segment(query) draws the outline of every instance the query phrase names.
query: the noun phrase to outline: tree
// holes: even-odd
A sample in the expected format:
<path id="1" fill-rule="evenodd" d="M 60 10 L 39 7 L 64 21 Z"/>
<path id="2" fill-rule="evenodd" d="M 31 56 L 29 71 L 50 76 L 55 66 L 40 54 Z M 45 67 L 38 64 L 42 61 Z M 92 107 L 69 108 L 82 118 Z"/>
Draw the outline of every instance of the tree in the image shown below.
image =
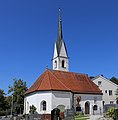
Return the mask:
<path id="1" fill-rule="evenodd" d="M 36 108 L 33 104 L 31 107 L 30 105 L 30 109 L 29 113 L 34 114 L 36 112 Z"/>
<path id="2" fill-rule="evenodd" d="M 13 78 L 14 81 L 13 86 L 9 86 L 9 88 L 8 93 L 12 93 L 13 97 L 13 108 L 15 109 L 12 109 L 16 112 L 18 113 L 16 114 L 23 113 L 24 105 L 24 95 L 27 89 L 26 82 L 22 81 L 24 80 L 18 79 L 20 80 L 14 79 Z"/>
<path id="3" fill-rule="evenodd" d="M 118 78 L 114 77 L 113 77 L 109 80 L 111 81 L 118 85 Z"/>
<path id="4" fill-rule="evenodd" d="M 0 89 L 0 115 L 5 115 L 5 113 L 7 109 L 7 103 L 5 95 L 4 90 Z"/>
<path id="5" fill-rule="evenodd" d="M 7 113 L 6 114 L 10 115 L 11 114 L 11 110 L 12 100 L 12 96 L 7 96 L 5 97 L 6 107 L 6 111 Z"/>

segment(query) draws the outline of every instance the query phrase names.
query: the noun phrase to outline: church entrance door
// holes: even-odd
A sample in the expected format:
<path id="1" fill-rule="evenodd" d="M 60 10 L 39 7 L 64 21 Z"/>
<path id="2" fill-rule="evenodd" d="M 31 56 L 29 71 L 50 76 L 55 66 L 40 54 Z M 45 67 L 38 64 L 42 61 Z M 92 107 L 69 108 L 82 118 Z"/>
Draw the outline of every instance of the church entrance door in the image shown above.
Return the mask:
<path id="1" fill-rule="evenodd" d="M 89 114 L 90 112 L 90 104 L 91 103 L 87 102 L 85 104 L 85 114 Z"/>

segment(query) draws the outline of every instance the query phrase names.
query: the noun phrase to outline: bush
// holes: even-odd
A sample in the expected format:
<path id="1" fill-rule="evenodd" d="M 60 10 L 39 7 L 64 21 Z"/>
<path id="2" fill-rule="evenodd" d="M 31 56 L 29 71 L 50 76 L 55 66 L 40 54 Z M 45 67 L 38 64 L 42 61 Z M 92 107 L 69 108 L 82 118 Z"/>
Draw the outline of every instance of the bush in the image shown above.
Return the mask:
<path id="1" fill-rule="evenodd" d="M 31 107 L 30 105 L 30 109 L 29 113 L 33 114 L 36 113 L 36 108 L 33 104 Z"/>
<path id="2" fill-rule="evenodd" d="M 0 112 L 0 116 L 4 116 L 5 115 L 5 111 L 1 110 Z"/>
<path id="3" fill-rule="evenodd" d="M 109 117 L 113 118 L 113 120 L 115 120 L 115 108 L 113 107 L 109 109 L 108 112 Z"/>

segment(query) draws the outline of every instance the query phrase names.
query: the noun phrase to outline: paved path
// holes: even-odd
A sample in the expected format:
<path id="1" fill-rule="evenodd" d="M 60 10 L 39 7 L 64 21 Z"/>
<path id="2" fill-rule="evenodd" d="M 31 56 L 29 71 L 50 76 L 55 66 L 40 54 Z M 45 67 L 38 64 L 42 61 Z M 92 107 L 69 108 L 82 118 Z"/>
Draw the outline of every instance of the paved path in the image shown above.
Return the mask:
<path id="1" fill-rule="evenodd" d="M 110 118 L 106 118 L 102 116 L 104 115 L 90 115 L 88 120 L 113 120 Z"/>

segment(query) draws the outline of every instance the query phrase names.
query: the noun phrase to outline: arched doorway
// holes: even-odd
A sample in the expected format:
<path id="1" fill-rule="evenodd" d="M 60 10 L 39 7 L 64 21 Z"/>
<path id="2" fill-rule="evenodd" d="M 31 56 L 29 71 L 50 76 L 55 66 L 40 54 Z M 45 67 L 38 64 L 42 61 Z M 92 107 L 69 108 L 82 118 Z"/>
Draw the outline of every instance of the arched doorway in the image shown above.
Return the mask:
<path id="1" fill-rule="evenodd" d="M 65 106 L 63 105 L 58 105 L 56 108 L 51 111 L 51 120 L 59 120 L 64 119 L 64 114 Z"/>
<path id="2" fill-rule="evenodd" d="M 87 102 L 85 104 L 85 114 L 89 114 L 90 112 L 90 104 L 91 103 Z"/>
<path id="3" fill-rule="evenodd" d="M 59 112 L 64 112 L 65 108 L 65 106 L 63 105 L 58 105 L 57 108 L 61 111 Z"/>

